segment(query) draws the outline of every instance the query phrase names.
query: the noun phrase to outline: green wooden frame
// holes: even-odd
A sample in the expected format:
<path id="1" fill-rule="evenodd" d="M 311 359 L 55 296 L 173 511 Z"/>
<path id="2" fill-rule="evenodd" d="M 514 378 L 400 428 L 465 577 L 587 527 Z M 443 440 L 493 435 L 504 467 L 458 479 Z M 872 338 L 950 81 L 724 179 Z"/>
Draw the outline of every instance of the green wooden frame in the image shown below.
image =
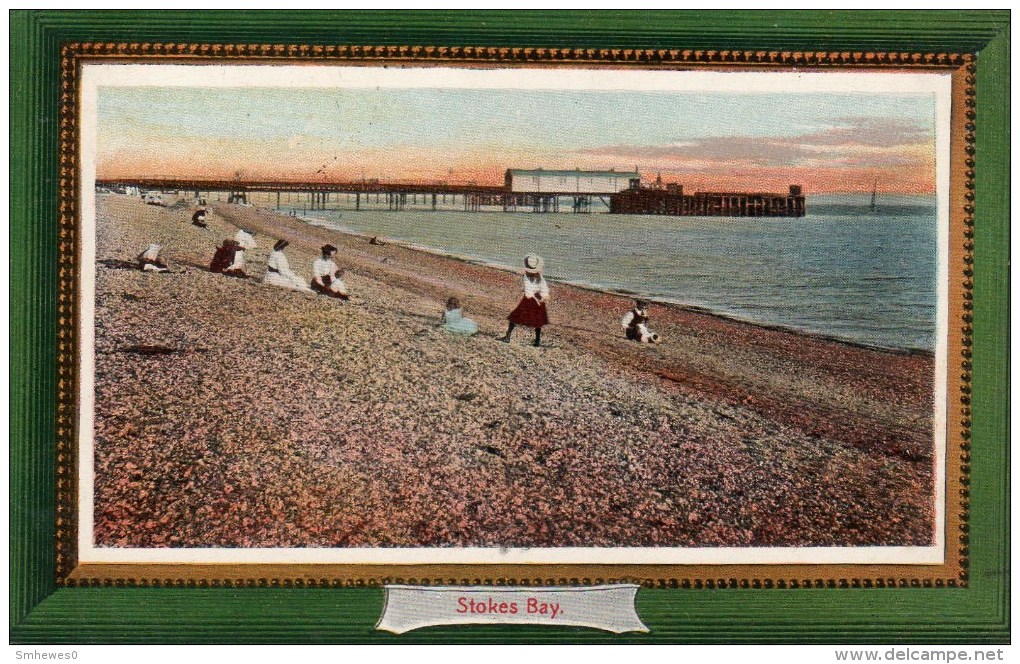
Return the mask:
<path id="1" fill-rule="evenodd" d="M 1009 641 L 1008 308 L 1008 169 L 1009 11 L 929 11 L 501 12 L 361 12 L 19 11 L 11 13 L 11 389 L 10 628 L 13 643 L 296 643 L 522 642 L 825 643 L 1005 643 Z M 637 607 L 651 634 L 617 636 L 576 628 L 502 627 L 434 628 L 397 636 L 372 630 L 382 605 L 382 589 L 354 587 L 306 588 L 269 584 L 265 587 L 215 588 L 181 581 L 180 587 L 61 587 L 57 585 L 56 502 L 58 455 L 56 430 L 58 381 L 58 269 L 60 158 L 60 48 L 65 42 L 129 42 L 413 45 L 578 48 L 715 49 L 968 53 L 977 54 L 976 172 L 971 487 L 968 524 L 969 576 L 967 588 L 839 588 L 687 590 L 680 588 L 642 588 Z"/>

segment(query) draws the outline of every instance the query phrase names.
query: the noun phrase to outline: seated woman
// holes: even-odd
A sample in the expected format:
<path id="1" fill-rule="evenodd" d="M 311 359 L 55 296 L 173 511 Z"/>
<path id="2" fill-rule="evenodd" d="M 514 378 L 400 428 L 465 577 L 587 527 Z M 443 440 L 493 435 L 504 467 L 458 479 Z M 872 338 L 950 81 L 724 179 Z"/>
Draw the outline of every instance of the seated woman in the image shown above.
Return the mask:
<path id="1" fill-rule="evenodd" d="M 243 269 L 244 265 L 244 249 L 234 240 L 228 239 L 223 241 L 222 245 L 218 247 L 210 264 L 210 272 L 219 273 L 229 276 L 246 278 L 247 276 Z"/>
<path id="2" fill-rule="evenodd" d="M 245 262 L 245 249 L 242 245 L 235 250 L 231 264 L 223 270 L 223 275 L 240 278 L 248 278 L 248 276 L 244 270 Z"/>
<path id="3" fill-rule="evenodd" d="M 311 283 L 311 289 L 318 293 L 348 301 L 349 297 L 346 286 L 341 278 L 344 273 L 338 267 L 333 258 L 337 251 L 336 247 L 330 244 L 321 246 L 321 257 L 313 262 L 313 277 Z"/>
<path id="4" fill-rule="evenodd" d="M 139 268 L 144 271 L 166 272 L 170 269 L 167 264 L 159 259 L 159 254 L 163 246 L 153 243 L 148 246 L 148 248 L 137 257 Z"/>
<path id="5" fill-rule="evenodd" d="M 199 227 L 204 229 L 208 227 L 206 220 L 206 212 L 205 208 L 200 208 L 195 212 L 193 214 L 191 220 L 192 225 Z"/>
<path id="6" fill-rule="evenodd" d="M 451 333 L 460 335 L 471 336 L 477 333 L 478 327 L 476 322 L 463 316 L 461 305 L 459 301 L 456 297 L 450 297 L 446 304 L 446 310 L 443 317 L 443 329 Z"/>
<path id="7" fill-rule="evenodd" d="M 289 262 L 283 251 L 290 243 L 282 239 L 276 242 L 267 259 L 267 271 L 264 278 L 263 283 L 293 290 L 311 292 L 310 288 L 305 280 L 291 270 L 289 266 Z"/>

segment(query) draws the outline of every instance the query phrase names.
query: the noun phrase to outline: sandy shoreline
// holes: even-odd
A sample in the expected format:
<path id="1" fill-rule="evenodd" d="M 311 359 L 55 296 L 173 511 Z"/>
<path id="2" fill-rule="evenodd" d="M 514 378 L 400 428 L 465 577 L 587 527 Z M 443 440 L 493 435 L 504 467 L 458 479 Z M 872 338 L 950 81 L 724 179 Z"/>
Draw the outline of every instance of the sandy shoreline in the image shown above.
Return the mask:
<path id="1" fill-rule="evenodd" d="M 654 348 L 625 341 L 618 320 L 631 303 L 627 296 L 554 283 L 546 348 L 529 348 L 530 334 L 521 330 L 509 347 L 495 341 L 518 297 L 518 275 L 393 243 L 371 246 L 365 239 L 253 208 L 217 205 L 207 232 L 189 225 L 191 208 L 159 209 L 126 197 L 108 196 L 99 199 L 98 259 L 131 259 L 152 240 L 181 271 L 164 276 L 97 267 L 96 539 L 103 546 L 630 546 L 921 545 L 932 541 L 931 355 L 885 352 L 796 332 L 772 329 L 674 305 L 653 307 L 653 326 L 668 342 Z M 337 244 L 355 301 L 349 304 L 261 285 L 267 251 L 275 237 L 288 238 L 291 267 L 307 279 L 318 245 Z M 239 225 L 258 231 L 259 247 L 248 257 L 250 281 L 233 280 L 205 271 L 214 247 Z M 455 294 L 483 332 L 471 339 L 452 338 L 436 327 L 444 300 Z M 163 356 L 143 356 L 124 349 L 154 343 L 174 350 Z"/>

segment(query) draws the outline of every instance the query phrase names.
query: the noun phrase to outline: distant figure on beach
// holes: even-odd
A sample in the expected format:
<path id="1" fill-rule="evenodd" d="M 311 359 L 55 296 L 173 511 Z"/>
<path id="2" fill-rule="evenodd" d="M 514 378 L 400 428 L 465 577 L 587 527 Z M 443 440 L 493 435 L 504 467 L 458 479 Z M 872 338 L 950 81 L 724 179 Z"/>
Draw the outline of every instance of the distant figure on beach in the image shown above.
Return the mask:
<path id="1" fill-rule="evenodd" d="M 228 239 L 223 241 L 222 245 L 218 247 L 210 264 L 210 272 L 219 273 L 229 276 L 246 278 L 247 276 L 243 269 L 244 267 L 244 248 L 240 246 L 236 240 Z"/>
<path id="2" fill-rule="evenodd" d="M 443 329 L 451 333 L 468 336 L 476 334 L 478 330 L 478 326 L 476 322 L 463 316 L 461 305 L 459 301 L 456 297 L 450 297 L 447 301 L 443 319 Z"/>
<path id="3" fill-rule="evenodd" d="M 321 257 L 313 262 L 313 276 L 310 288 L 318 293 L 344 300 L 349 299 L 349 295 L 342 279 L 344 272 L 339 269 L 332 257 L 337 253 L 337 248 L 331 244 L 321 246 Z"/>
<path id="4" fill-rule="evenodd" d="M 370 246 L 371 245 L 378 246 L 384 246 L 385 243 L 380 240 L 379 240 L 378 236 L 373 236 L 369 241 Z"/>
<path id="5" fill-rule="evenodd" d="M 144 271 L 166 272 L 170 269 L 167 264 L 159 259 L 159 254 L 163 245 L 153 243 L 137 257 L 139 268 Z"/>
<path id="6" fill-rule="evenodd" d="M 509 325 L 506 333 L 502 340 L 506 343 L 510 342 L 512 333 L 517 325 L 535 328 L 535 335 L 533 345 L 537 347 L 541 345 L 541 328 L 549 322 L 546 304 L 550 297 L 549 288 L 542 274 L 544 263 L 543 259 L 536 255 L 529 255 L 524 259 L 525 273 L 523 280 L 523 296 L 518 305 L 509 316 Z"/>
<path id="7" fill-rule="evenodd" d="M 289 244 L 288 240 L 281 239 L 276 242 L 268 256 L 266 265 L 267 269 L 263 283 L 293 290 L 307 292 L 311 292 L 311 288 L 305 280 L 290 269 L 288 260 L 283 251 Z"/>
<path id="8" fill-rule="evenodd" d="M 648 327 L 649 318 L 647 314 L 648 308 L 648 303 L 642 300 L 635 300 L 633 309 L 627 312 L 623 317 L 620 324 L 625 328 L 625 334 L 626 338 L 641 343 L 658 343 L 659 339 L 659 335 L 651 331 Z"/>
<path id="9" fill-rule="evenodd" d="M 255 232 L 243 228 L 238 230 L 235 235 L 234 239 L 243 250 L 251 250 L 257 248 L 255 240 Z"/>
<path id="10" fill-rule="evenodd" d="M 205 208 L 199 208 L 192 216 L 191 221 L 192 225 L 199 227 L 204 229 L 208 227 L 206 220 L 206 216 L 207 212 Z"/>

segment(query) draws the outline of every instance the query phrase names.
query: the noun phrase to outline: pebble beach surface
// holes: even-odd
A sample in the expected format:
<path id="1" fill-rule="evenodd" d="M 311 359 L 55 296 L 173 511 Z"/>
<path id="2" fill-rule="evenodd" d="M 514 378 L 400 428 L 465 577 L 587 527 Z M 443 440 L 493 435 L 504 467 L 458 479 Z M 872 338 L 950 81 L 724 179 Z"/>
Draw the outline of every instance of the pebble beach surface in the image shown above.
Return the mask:
<path id="1" fill-rule="evenodd" d="M 930 545 L 934 535 L 933 357 L 885 352 L 674 307 L 652 305 L 652 326 L 666 341 L 655 347 L 625 340 L 618 320 L 632 305 L 625 297 L 551 283 L 550 322 L 537 349 L 528 330 L 518 330 L 511 345 L 498 342 L 520 293 L 520 275 L 387 243 L 380 246 L 269 211 L 224 204 L 213 207 L 205 231 L 189 224 L 193 206 L 154 207 L 128 196 L 100 195 L 97 200 L 95 486 L 95 541 L 103 547 L 630 546 L 803 546 Z M 353 299 L 349 302 L 262 285 L 266 256 L 276 238 L 287 238 L 290 267 L 308 280 L 320 244 L 334 243 Z M 258 248 L 247 253 L 248 281 L 207 271 L 214 248 L 240 226 L 257 231 Z M 110 267 L 103 260 L 131 260 L 151 242 L 159 242 L 174 272 L 160 274 Z M 439 326 L 444 301 L 453 294 L 482 331 L 472 338 L 448 335 Z"/>

